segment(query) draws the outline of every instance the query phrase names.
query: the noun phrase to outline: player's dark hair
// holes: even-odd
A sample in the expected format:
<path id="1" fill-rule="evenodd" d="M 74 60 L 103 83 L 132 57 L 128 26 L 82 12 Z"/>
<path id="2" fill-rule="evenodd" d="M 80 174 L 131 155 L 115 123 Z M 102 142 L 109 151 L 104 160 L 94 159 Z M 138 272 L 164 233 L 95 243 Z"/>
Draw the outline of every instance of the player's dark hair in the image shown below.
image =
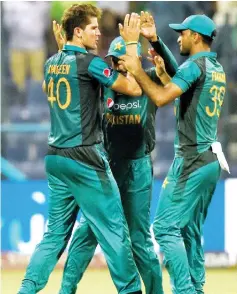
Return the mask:
<path id="1" fill-rule="evenodd" d="M 215 30 L 212 32 L 212 36 L 211 37 L 201 34 L 200 34 L 204 43 L 210 47 L 211 47 L 213 41 L 216 35 L 216 30 Z"/>
<path id="2" fill-rule="evenodd" d="M 111 58 L 115 65 L 116 64 L 117 65 L 119 61 L 119 58 L 115 56 L 111 56 Z"/>
<path id="3" fill-rule="evenodd" d="M 61 18 L 62 27 L 65 32 L 67 41 L 71 41 L 73 37 L 75 27 L 79 27 L 83 29 L 90 23 L 90 17 L 95 17 L 100 18 L 102 13 L 100 9 L 90 4 L 74 4 L 64 12 L 62 19 Z"/>

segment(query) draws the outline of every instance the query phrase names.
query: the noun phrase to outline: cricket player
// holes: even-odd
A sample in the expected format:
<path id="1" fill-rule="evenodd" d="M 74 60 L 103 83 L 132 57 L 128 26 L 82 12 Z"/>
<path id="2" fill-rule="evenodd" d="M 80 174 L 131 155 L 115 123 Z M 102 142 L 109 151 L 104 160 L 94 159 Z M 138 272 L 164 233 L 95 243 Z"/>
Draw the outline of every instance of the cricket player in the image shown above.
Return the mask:
<path id="1" fill-rule="evenodd" d="M 173 294 L 190 294 L 203 293 L 203 287 L 205 280 L 204 256 L 201 241 L 202 229 L 215 188 L 220 175 L 221 167 L 229 172 L 229 168 L 221 148 L 221 144 L 217 140 L 217 125 L 225 95 L 226 83 L 226 76 L 223 68 L 216 58 L 216 54 L 209 49 L 216 34 L 216 28 L 214 22 L 205 15 L 191 15 L 180 24 L 170 24 L 171 28 L 180 33 L 178 40 L 181 54 L 189 58 L 180 66 L 172 79 L 168 78 L 165 87 L 158 85 L 152 81 L 142 68 L 138 58 L 125 55 L 119 63 L 125 66 L 135 77 L 137 81 L 149 98 L 159 107 L 163 106 L 175 100 L 177 121 L 175 145 L 175 157 L 162 187 L 154 223 L 154 230 L 155 236 L 165 256 L 165 264 L 171 277 Z M 154 35 L 153 42 L 159 42 L 159 37 Z M 158 63 L 156 56 L 153 62 Z"/>
<path id="2" fill-rule="evenodd" d="M 87 223 L 104 252 L 118 292 L 124 294 L 131 293 L 142 294 L 139 275 L 133 257 L 127 224 L 124 216 L 118 187 L 112 174 L 102 142 L 101 113 L 101 84 L 127 95 L 141 96 L 141 90 L 134 78 L 130 75 L 126 77 L 111 68 L 98 56 L 88 53 L 88 49 L 96 49 L 100 34 L 98 26 L 98 20 L 101 11 L 89 4 L 78 5 L 76 4 L 65 11 L 62 21 L 62 25 L 66 35 L 67 42 L 63 50 L 50 58 L 45 65 L 45 80 L 43 86 L 47 94 L 50 111 L 51 127 L 48 142 L 49 146 L 48 153 L 45 159 L 46 171 L 50 193 L 49 198 L 49 216 L 48 229 L 42 240 L 37 246 L 29 264 L 19 294 L 33 294 L 42 289 L 46 284 L 50 274 L 68 243 L 77 215 L 79 206 L 81 208 Z M 123 29 L 133 43 L 130 49 L 136 53 L 140 26 L 138 17 L 134 14 L 130 18 L 133 29 L 132 33 L 127 21 L 124 25 Z"/>
<path id="3" fill-rule="evenodd" d="M 155 145 L 155 117 L 157 109 L 156 105 L 144 94 L 137 97 L 133 97 L 116 92 L 111 89 L 105 87 L 104 92 L 104 129 L 105 145 L 108 152 L 112 171 L 119 188 L 125 215 L 128 224 L 134 258 L 140 274 L 143 280 L 147 294 L 162 294 L 162 274 L 159 262 L 155 252 L 150 233 L 150 205 L 152 193 L 152 164 L 150 154 Z M 98 243 L 92 231 L 83 216 L 79 226 L 75 232 L 73 237 L 65 267 L 60 294 L 69 294 L 76 293 L 77 285 L 92 258 Z M 126 44 L 122 37 L 117 37 L 112 42 L 106 57 L 110 56 L 113 69 L 117 69 L 125 75 L 127 71 L 118 65 L 119 57 L 126 54 Z M 146 71 L 147 73 L 154 82 L 159 83 L 154 67 Z M 137 53 L 139 57 L 141 54 L 141 46 L 139 42 Z"/>

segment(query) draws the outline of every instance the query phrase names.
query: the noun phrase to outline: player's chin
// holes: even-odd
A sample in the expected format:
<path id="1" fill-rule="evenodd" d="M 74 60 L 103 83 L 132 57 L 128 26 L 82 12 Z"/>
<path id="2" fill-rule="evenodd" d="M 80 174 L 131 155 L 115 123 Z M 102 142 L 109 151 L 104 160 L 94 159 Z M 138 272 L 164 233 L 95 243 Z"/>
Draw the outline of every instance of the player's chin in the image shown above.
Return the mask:
<path id="1" fill-rule="evenodd" d="M 189 54 L 190 53 L 185 50 L 180 49 L 182 50 L 180 50 L 180 55 L 183 56 L 188 56 Z"/>
<path id="2" fill-rule="evenodd" d="M 93 44 L 91 47 L 93 48 L 90 48 L 94 50 L 98 48 L 97 43 Z"/>

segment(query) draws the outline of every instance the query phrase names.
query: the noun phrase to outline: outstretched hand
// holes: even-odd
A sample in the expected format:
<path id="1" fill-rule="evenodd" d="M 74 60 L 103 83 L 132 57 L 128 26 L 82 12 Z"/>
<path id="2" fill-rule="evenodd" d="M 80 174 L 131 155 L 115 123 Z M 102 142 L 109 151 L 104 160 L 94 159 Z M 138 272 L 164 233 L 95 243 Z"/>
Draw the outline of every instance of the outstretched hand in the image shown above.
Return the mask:
<path id="1" fill-rule="evenodd" d="M 58 46 L 59 50 L 62 50 L 64 45 L 66 44 L 66 42 L 65 38 L 62 33 L 62 25 L 59 25 L 54 19 L 53 24 L 53 30 L 54 36 Z"/>
<path id="2" fill-rule="evenodd" d="M 130 15 L 131 14 L 126 14 L 123 26 L 120 22 L 119 27 L 119 29 L 121 37 L 123 38 L 125 42 L 137 42 L 139 38 L 140 32 L 140 17 L 137 13 L 133 13 Z"/>
<path id="3" fill-rule="evenodd" d="M 140 27 L 140 31 L 141 35 L 150 41 L 155 42 L 153 41 L 157 41 L 156 28 L 154 20 L 152 15 L 148 12 L 141 11 L 141 13 L 140 20 L 141 18 Z"/>

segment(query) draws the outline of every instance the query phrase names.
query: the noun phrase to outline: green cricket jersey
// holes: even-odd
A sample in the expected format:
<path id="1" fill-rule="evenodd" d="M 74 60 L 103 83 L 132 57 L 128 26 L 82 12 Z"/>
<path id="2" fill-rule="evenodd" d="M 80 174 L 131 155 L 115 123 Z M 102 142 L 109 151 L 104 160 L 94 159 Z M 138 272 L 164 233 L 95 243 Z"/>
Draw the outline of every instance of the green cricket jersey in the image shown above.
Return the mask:
<path id="1" fill-rule="evenodd" d="M 175 144 L 175 150 L 176 156 L 183 156 L 186 154 L 200 153 L 208 150 L 213 142 L 217 141 L 217 126 L 226 90 L 226 77 L 223 68 L 216 59 L 216 53 L 212 52 L 200 52 L 187 59 L 178 69 L 172 80 L 172 82 L 181 88 L 184 93 L 175 102 L 176 107 L 177 129 Z"/>
<path id="2" fill-rule="evenodd" d="M 138 97 L 132 97 L 117 93 L 110 89 L 106 88 L 104 90 L 104 128 L 105 146 L 111 158 L 126 158 L 133 159 L 141 157 L 149 153 L 154 149 L 155 143 L 155 116 L 157 108 L 155 104 L 144 94 Z M 147 74 L 157 83 L 161 83 L 160 82 L 156 75 L 154 68 L 147 70 Z"/>
<path id="3" fill-rule="evenodd" d="M 102 128 L 102 117 L 101 84 L 105 86 L 109 87 L 114 83 L 118 76 L 118 72 L 114 71 L 99 57 L 93 54 L 89 53 L 84 49 L 77 46 L 65 45 L 63 50 L 56 54 L 46 61 L 44 72 L 48 102 L 50 110 L 51 124 L 51 128 L 48 140 L 48 145 L 60 148 L 67 148 L 71 147 L 92 145 L 96 143 L 100 143 L 103 139 Z"/>

